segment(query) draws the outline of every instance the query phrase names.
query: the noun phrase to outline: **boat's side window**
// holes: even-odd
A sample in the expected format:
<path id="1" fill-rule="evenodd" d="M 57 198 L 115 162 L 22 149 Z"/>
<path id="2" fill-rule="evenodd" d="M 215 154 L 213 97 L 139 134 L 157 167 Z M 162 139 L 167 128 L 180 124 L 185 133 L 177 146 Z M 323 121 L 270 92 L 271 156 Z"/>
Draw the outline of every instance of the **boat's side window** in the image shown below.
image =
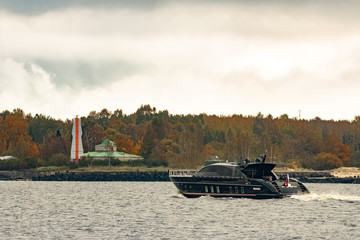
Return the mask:
<path id="1" fill-rule="evenodd" d="M 230 185 L 229 188 L 229 193 L 233 193 L 232 187 Z"/>
<path id="2" fill-rule="evenodd" d="M 214 187 L 212 186 L 209 188 L 211 189 L 211 193 L 214 193 Z"/>
<path id="3" fill-rule="evenodd" d="M 208 193 L 208 186 L 205 186 L 205 192 Z"/>
<path id="4" fill-rule="evenodd" d="M 239 193 L 238 188 L 239 187 L 235 187 L 235 193 Z"/>
<path id="5" fill-rule="evenodd" d="M 216 189 L 217 193 L 221 193 L 220 192 L 219 186 L 216 186 Z"/>
<path id="6" fill-rule="evenodd" d="M 244 188 L 245 187 L 241 187 L 241 193 L 244 194 L 245 193 Z"/>

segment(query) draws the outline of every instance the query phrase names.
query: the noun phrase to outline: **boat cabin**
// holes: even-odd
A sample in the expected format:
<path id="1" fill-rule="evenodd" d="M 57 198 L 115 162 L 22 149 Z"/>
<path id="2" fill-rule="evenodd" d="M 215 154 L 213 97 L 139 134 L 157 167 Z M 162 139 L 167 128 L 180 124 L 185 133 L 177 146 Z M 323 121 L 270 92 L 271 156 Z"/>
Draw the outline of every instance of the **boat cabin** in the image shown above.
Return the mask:
<path id="1" fill-rule="evenodd" d="M 276 164 L 270 163 L 266 163 L 262 162 L 260 163 L 251 163 L 244 165 L 239 166 L 239 165 L 232 163 L 217 163 L 206 166 L 196 173 L 195 176 L 200 177 L 220 177 L 241 178 L 251 178 L 262 179 L 266 180 L 271 181 L 278 179 L 275 173 L 272 171 Z"/>
<path id="2" fill-rule="evenodd" d="M 277 164 L 270 163 L 266 163 L 263 162 L 259 163 L 250 163 L 244 166 L 244 169 L 241 171 L 249 178 L 253 178 L 262 179 L 266 180 L 271 181 L 278 179 L 278 178 L 274 172 L 272 171 L 276 165 Z"/>

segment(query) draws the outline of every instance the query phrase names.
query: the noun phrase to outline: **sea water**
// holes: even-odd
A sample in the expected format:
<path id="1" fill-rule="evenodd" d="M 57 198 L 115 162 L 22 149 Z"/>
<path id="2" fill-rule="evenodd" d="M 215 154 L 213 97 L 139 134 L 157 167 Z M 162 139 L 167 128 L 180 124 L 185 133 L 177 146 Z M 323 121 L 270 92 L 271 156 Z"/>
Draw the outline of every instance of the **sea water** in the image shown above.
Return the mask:
<path id="1" fill-rule="evenodd" d="M 306 184 L 312 194 L 280 199 L 257 200 L 249 199 L 221 198 L 203 197 L 195 199 L 188 199 L 179 194 L 174 185 L 169 182 L 55 182 L 5 181 L 0 183 L 0 239 L 360 239 L 360 184 Z"/>

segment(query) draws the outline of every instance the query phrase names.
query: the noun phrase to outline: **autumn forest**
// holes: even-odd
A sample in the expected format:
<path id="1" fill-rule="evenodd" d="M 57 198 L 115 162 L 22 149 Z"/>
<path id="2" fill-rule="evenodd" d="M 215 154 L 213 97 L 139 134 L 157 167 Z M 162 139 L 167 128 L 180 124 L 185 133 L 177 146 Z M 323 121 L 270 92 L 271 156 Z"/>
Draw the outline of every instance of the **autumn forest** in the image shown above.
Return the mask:
<path id="1" fill-rule="evenodd" d="M 345 166 L 360 166 L 360 116 L 356 116 L 354 121 L 343 121 L 323 120 L 319 118 L 308 120 L 290 118 L 285 114 L 275 119 L 272 115 L 265 116 L 260 113 L 256 116 L 233 115 L 229 116 L 219 116 L 202 114 L 196 115 L 172 115 L 167 111 L 158 111 L 149 105 L 142 105 L 135 113 L 127 115 L 120 110 L 112 112 L 106 109 L 96 112 L 90 112 L 88 116 L 82 118 L 82 136 L 84 152 L 94 151 L 95 145 L 100 143 L 106 138 L 113 140 L 119 151 L 143 156 L 147 166 L 164 166 L 182 168 L 191 168 L 203 165 L 206 160 L 214 156 L 231 161 L 237 161 L 248 157 L 254 160 L 258 155 L 266 153 L 269 161 L 275 162 L 279 165 L 294 168 L 330 169 Z M 7 111 L 0 112 L 0 156 L 10 155 L 18 158 L 17 162 L 13 164 L 12 168 L 1 163 L 0 168 L 7 169 L 59 165 L 65 165 L 69 163 L 71 140 L 72 120 L 56 120 L 48 116 L 26 114 L 20 109 L 16 109 L 11 112 Z"/>

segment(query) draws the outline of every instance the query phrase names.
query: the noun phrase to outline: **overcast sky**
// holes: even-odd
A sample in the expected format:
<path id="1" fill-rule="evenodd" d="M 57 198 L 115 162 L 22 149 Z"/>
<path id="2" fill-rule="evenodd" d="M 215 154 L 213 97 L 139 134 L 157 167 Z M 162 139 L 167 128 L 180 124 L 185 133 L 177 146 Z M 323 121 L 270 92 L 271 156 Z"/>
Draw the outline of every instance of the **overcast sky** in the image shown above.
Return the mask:
<path id="1" fill-rule="evenodd" d="M 285 114 L 297 118 L 301 109 L 301 118 L 344 119 L 353 120 L 355 115 L 360 115 L 360 1 L 303 0 L 273 1 L 268 0 L 240 1 L 182 1 L 146 0 L 140 1 L 91 0 L 85 1 L 49 0 L 0 0 L 0 111 L 21 108 L 27 113 L 40 113 L 57 118 L 71 118 L 76 115 L 85 116 L 91 111 L 123 109 L 124 113 L 132 113 L 143 104 L 149 104 L 159 110 L 168 110 L 172 114 L 196 114 L 200 113 L 230 115 L 234 114 L 255 115 L 259 112 L 277 117 Z"/>

